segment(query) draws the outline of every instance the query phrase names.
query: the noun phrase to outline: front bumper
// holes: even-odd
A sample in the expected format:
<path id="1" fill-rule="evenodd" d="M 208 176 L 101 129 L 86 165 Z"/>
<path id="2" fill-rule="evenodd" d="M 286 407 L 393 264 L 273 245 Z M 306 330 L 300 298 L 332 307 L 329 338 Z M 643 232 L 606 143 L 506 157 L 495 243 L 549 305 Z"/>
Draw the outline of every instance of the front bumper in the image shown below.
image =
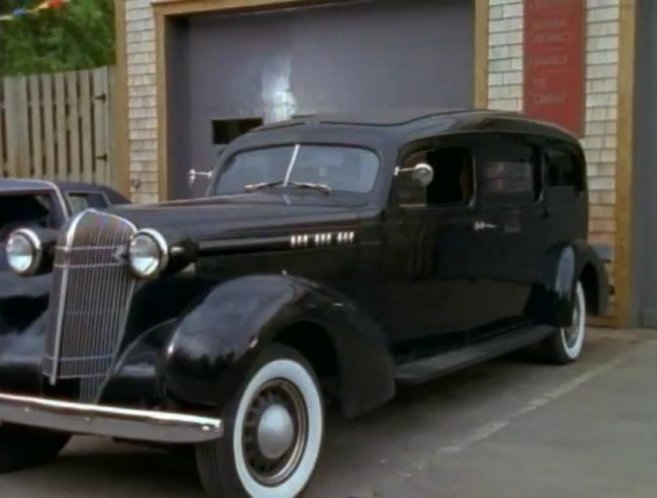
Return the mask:
<path id="1" fill-rule="evenodd" d="M 219 439 L 223 436 L 223 424 L 221 419 L 150 410 L 140 410 L 66 402 L 56 400 L 12 395 L 0 393 L 0 424 L 3 422 L 75 434 L 95 435 L 146 442 L 178 444 L 194 444 L 208 442 Z"/>

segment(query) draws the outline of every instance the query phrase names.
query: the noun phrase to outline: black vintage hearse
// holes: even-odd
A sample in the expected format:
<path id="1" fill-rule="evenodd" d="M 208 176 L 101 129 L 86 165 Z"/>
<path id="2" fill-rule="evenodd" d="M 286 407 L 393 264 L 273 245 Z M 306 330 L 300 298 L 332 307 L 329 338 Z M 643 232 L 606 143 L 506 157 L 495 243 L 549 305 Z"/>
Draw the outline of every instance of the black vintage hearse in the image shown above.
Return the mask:
<path id="1" fill-rule="evenodd" d="M 309 117 L 258 129 L 235 141 L 224 151 L 207 199 L 113 208 L 110 212 L 84 211 L 57 233 L 46 230 L 17 230 L 8 238 L 7 257 L 14 270 L 27 276 L 54 269 L 49 311 L 27 325 L 0 329 L 0 470 L 9 471 L 45 462 L 61 451 L 71 434 L 92 434 L 153 443 L 195 445 L 199 472 L 210 496 L 294 497 L 304 490 L 315 468 L 324 435 L 325 401 L 335 402 L 347 416 L 359 415 L 392 399 L 397 385 L 422 383 L 447 372 L 529 345 L 540 344 L 549 360 L 564 365 L 582 354 L 586 313 L 603 313 L 608 297 L 608 282 L 600 260 L 587 242 L 588 203 L 585 160 L 578 141 L 560 129 L 512 114 L 484 111 L 457 111 L 434 113 L 397 113 L 375 117 Z"/>

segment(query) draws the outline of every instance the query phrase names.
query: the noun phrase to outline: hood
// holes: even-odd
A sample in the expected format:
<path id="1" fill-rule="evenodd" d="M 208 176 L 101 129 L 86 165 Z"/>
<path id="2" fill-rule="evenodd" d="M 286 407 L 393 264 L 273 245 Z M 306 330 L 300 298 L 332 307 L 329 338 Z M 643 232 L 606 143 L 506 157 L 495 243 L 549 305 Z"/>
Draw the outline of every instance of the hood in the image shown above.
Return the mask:
<path id="1" fill-rule="evenodd" d="M 302 229 L 306 230 L 323 226 L 339 227 L 348 225 L 353 226 L 361 217 L 368 204 L 362 199 L 358 199 L 335 196 L 321 196 L 313 194 L 308 196 L 297 196 L 274 194 L 250 194 L 242 195 L 167 202 L 149 205 L 130 205 L 113 207 L 110 212 L 129 220 L 139 228 L 153 228 L 157 230 L 170 230 L 200 241 L 220 238 L 243 237 L 254 235 L 270 235 Z"/>

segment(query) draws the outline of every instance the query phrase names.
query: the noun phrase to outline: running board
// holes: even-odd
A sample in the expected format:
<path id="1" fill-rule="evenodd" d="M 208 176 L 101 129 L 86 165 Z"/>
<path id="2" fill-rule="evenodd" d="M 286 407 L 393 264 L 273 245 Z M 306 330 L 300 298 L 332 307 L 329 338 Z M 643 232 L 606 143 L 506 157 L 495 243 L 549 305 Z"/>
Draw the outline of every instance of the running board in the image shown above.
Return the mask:
<path id="1" fill-rule="evenodd" d="M 498 338 L 485 341 L 479 344 L 416 361 L 399 365 L 396 372 L 396 380 L 399 385 L 415 385 L 422 384 L 457 370 L 485 361 L 537 343 L 549 335 L 555 329 L 548 326 L 521 329 L 503 334 Z"/>

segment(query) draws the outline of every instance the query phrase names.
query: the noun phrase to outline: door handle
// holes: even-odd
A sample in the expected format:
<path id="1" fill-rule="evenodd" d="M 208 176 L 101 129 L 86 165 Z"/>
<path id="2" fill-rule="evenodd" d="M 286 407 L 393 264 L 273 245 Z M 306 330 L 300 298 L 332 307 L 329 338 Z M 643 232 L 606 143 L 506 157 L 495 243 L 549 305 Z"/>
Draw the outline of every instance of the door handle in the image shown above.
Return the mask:
<path id="1" fill-rule="evenodd" d="M 476 221 L 473 225 L 473 230 L 477 232 L 488 230 L 493 230 L 498 228 L 498 226 L 494 224 L 489 223 L 482 221 Z"/>

